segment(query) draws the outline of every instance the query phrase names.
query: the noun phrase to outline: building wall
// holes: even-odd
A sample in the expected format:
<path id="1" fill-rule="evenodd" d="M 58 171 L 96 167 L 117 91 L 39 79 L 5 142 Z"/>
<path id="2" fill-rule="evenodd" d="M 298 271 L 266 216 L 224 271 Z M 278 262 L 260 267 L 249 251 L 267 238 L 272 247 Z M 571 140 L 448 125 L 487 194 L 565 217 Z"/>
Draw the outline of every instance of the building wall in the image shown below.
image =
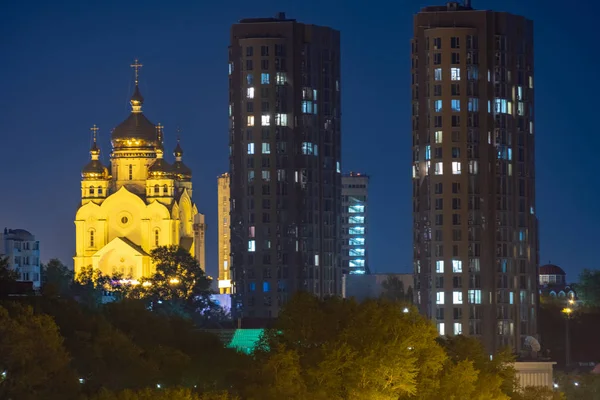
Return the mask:
<path id="1" fill-rule="evenodd" d="M 245 19 L 232 26 L 229 54 L 231 221 L 232 272 L 234 300 L 233 312 L 237 316 L 264 318 L 276 317 L 280 308 L 295 291 L 302 290 L 321 296 L 341 293 L 340 231 L 341 227 L 341 139 L 340 33 L 329 28 L 299 23 L 281 15 L 276 18 Z"/>
<path id="2" fill-rule="evenodd" d="M 505 13 L 467 9 L 454 2 L 444 6 L 425 8 L 415 16 L 412 46 L 412 86 L 414 261 L 418 302 L 421 312 L 436 321 L 441 334 L 463 333 L 480 337 L 490 352 L 507 344 L 518 350 L 526 336 L 536 335 L 538 242 L 535 191 L 533 51 L 533 23 L 525 18 Z"/>
<path id="3" fill-rule="evenodd" d="M 219 267 L 218 286 L 220 294 L 231 294 L 231 273 L 230 254 L 231 250 L 230 243 L 230 177 L 228 172 L 218 177 L 218 233 L 219 259 L 218 257 Z"/>
<path id="4" fill-rule="evenodd" d="M 206 273 L 206 262 L 205 239 L 207 226 L 206 226 L 204 214 L 197 213 L 194 217 L 194 223 L 193 227 L 194 231 L 194 237 L 195 255 L 198 262 L 203 271 Z"/>
<path id="5" fill-rule="evenodd" d="M 0 233 L 0 258 L 7 257 L 9 268 L 18 272 L 18 281 L 32 281 L 34 289 L 39 289 L 41 285 L 41 271 L 39 243 L 31 233 L 21 229 L 10 229 L 5 228 L 3 233 Z"/>
<path id="6" fill-rule="evenodd" d="M 342 177 L 342 269 L 345 274 L 361 274 L 370 273 L 368 258 L 368 192 L 369 176 L 358 173 L 351 173 Z"/>

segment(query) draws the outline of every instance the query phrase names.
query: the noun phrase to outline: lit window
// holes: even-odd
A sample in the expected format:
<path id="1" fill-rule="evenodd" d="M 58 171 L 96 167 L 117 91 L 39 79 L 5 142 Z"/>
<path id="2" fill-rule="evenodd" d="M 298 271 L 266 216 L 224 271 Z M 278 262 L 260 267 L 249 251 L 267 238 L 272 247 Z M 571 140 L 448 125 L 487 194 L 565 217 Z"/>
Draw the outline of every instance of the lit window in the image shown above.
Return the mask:
<path id="1" fill-rule="evenodd" d="M 453 294 L 453 304 L 463 304 L 463 296 L 462 291 L 454 291 Z"/>
<path id="2" fill-rule="evenodd" d="M 363 213 L 364 211 L 364 205 L 353 205 L 348 208 L 349 213 Z"/>
<path id="3" fill-rule="evenodd" d="M 434 103 L 434 108 L 435 112 L 441 112 L 442 110 L 442 100 L 435 100 Z"/>
<path id="4" fill-rule="evenodd" d="M 247 116 L 247 126 L 250 127 L 254 126 L 254 116 Z"/>
<path id="5" fill-rule="evenodd" d="M 356 237 L 354 238 L 350 238 L 349 240 L 349 244 L 350 246 L 354 246 L 358 245 L 360 246 L 364 245 L 365 241 L 365 238 L 360 237 Z"/>
<path id="6" fill-rule="evenodd" d="M 229 64 L 229 69 L 228 67 L 229 73 L 229 75 L 231 75 L 234 69 L 234 65 L 231 61 Z"/>
<path id="7" fill-rule="evenodd" d="M 270 291 L 270 283 L 267 281 L 263 281 L 263 293 L 264 291 L 266 293 Z"/>
<path id="8" fill-rule="evenodd" d="M 270 181 L 270 171 L 266 170 L 263 170 L 262 173 L 262 179 L 267 182 Z"/>
<path id="9" fill-rule="evenodd" d="M 523 102 L 518 102 L 517 105 L 517 114 L 520 116 L 524 116 L 525 114 L 525 103 Z"/>
<path id="10" fill-rule="evenodd" d="M 315 266 L 319 266 L 319 255 L 317 254 L 315 255 L 314 256 L 314 264 Z"/>
<path id="11" fill-rule="evenodd" d="M 509 292 L 509 304 L 514 304 L 514 292 Z"/>
<path id="12" fill-rule="evenodd" d="M 461 173 L 461 162 L 455 161 L 453 161 L 452 164 L 452 173 L 456 175 L 460 175 Z"/>
<path id="13" fill-rule="evenodd" d="M 365 234 L 365 230 L 364 226 L 355 226 L 349 228 L 349 234 L 352 235 L 363 235 Z"/>
<path id="14" fill-rule="evenodd" d="M 444 271 L 444 261 L 442 260 L 437 260 L 436 263 L 436 273 L 443 273 Z"/>
<path id="15" fill-rule="evenodd" d="M 355 259 L 349 261 L 349 266 L 352 267 L 364 267 L 365 265 L 365 260 L 363 259 Z"/>
<path id="16" fill-rule="evenodd" d="M 532 89 L 533 89 L 533 77 L 531 76 L 529 76 L 529 88 Z"/>
<path id="17" fill-rule="evenodd" d="M 251 252 L 255 252 L 255 240 L 249 240 L 248 243 L 248 251 Z"/>
<path id="18" fill-rule="evenodd" d="M 445 335 L 445 324 L 442 322 L 438 323 L 437 322 L 437 327 L 439 335 L 441 336 Z"/>
<path id="19" fill-rule="evenodd" d="M 442 131 L 435 131 L 434 136 L 436 145 L 437 144 L 443 143 L 442 142 L 443 135 Z"/>
<path id="20" fill-rule="evenodd" d="M 302 108 L 302 113 L 306 113 L 311 114 L 313 113 L 313 105 L 312 101 L 305 101 L 307 100 L 301 102 L 303 103 L 301 104 Z"/>
<path id="21" fill-rule="evenodd" d="M 441 305 L 445 304 L 444 303 L 444 292 L 436 292 L 436 304 Z"/>
<path id="22" fill-rule="evenodd" d="M 254 181 L 255 174 L 254 170 L 250 170 L 249 172 L 248 170 L 248 182 L 251 183 Z"/>
<path id="23" fill-rule="evenodd" d="M 276 114 L 275 117 L 275 122 L 277 126 L 287 126 L 287 114 Z"/>
<path id="24" fill-rule="evenodd" d="M 348 220 L 350 224 L 364 224 L 364 216 L 352 215 L 354 216 L 350 216 Z"/>
<path id="25" fill-rule="evenodd" d="M 455 81 L 459 81 L 460 79 L 460 68 L 453 67 L 452 69 L 451 67 L 451 80 Z"/>
<path id="26" fill-rule="evenodd" d="M 455 322 L 454 325 L 454 335 L 461 335 L 462 333 L 462 323 L 458 322 Z"/>
<path id="27" fill-rule="evenodd" d="M 468 300 L 470 304 L 481 304 L 481 290 L 469 290 L 468 293 Z"/>
<path id="28" fill-rule="evenodd" d="M 430 160 L 431 156 L 431 147 L 430 145 L 426 145 L 425 150 L 425 160 Z"/>
<path id="29" fill-rule="evenodd" d="M 269 73 L 261 73 L 261 84 L 269 84 L 270 82 L 270 77 Z"/>
<path id="30" fill-rule="evenodd" d="M 262 154 L 270 154 L 270 143 L 262 143 Z"/>
<path id="31" fill-rule="evenodd" d="M 282 85 L 286 84 L 287 80 L 286 75 L 284 72 L 277 72 L 276 75 L 276 84 L 278 85 Z"/>
<path id="32" fill-rule="evenodd" d="M 478 102 L 478 98 L 469 98 L 468 101 L 468 111 L 473 112 L 478 112 L 479 110 Z"/>
<path id="33" fill-rule="evenodd" d="M 339 161 L 336 161 L 336 173 L 341 173 L 341 166 Z"/>
<path id="34" fill-rule="evenodd" d="M 365 255 L 365 249 L 363 248 L 351 248 L 349 251 L 349 256 L 361 256 L 361 257 Z"/>
<path id="35" fill-rule="evenodd" d="M 255 226 L 250 226 L 249 229 L 249 236 L 250 238 L 254 238 L 255 236 Z"/>
<path id="36" fill-rule="evenodd" d="M 460 260 L 452 260 L 453 272 L 456 273 L 461 273 L 462 271 L 462 261 Z"/>
<path id="37" fill-rule="evenodd" d="M 479 174 L 478 173 L 478 161 L 474 160 L 470 160 L 469 163 L 469 173 L 473 175 Z"/>
<path id="38" fill-rule="evenodd" d="M 460 100 L 456 99 L 452 99 L 451 102 L 451 109 L 456 112 L 460 111 Z"/>
<path id="39" fill-rule="evenodd" d="M 521 86 L 517 86 L 517 100 L 522 101 L 523 99 L 523 87 Z"/>
<path id="40" fill-rule="evenodd" d="M 429 174 L 430 172 L 431 161 L 426 161 L 426 174 Z"/>
<path id="41" fill-rule="evenodd" d="M 436 68 L 434 71 L 434 79 L 437 81 L 441 81 L 442 79 L 442 69 L 440 68 Z"/>
<path id="42" fill-rule="evenodd" d="M 254 87 L 248 87 L 247 90 L 247 98 L 249 99 L 253 99 L 254 97 Z"/>
<path id="43" fill-rule="evenodd" d="M 441 162 L 436 162 L 435 165 L 435 175 L 443 175 L 443 163 Z"/>
<path id="44" fill-rule="evenodd" d="M 254 154 L 254 143 L 248 143 L 247 148 L 247 154 Z"/>
<path id="45" fill-rule="evenodd" d="M 261 125 L 264 126 L 270 126 L 270 115 L 262 115 L 261 118 Z"/>

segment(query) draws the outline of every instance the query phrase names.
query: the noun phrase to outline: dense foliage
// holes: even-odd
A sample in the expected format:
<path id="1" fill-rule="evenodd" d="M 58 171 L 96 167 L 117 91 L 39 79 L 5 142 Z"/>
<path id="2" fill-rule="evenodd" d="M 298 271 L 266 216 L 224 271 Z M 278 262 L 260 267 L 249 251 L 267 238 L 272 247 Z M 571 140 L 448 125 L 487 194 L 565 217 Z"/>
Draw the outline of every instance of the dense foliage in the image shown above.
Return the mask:
<path id="1" fill-rule="evenodd" d="M 0 398 L 14 399 L 119 400 L 310 400 L 391 400 L 478 399 L 483 400 L 528 399 L 557 400 L 563 395 L 547 389 L 528 388 L 523 392 L 516 390 L 515 372 L 511 365 L 512 355 L 501 351 L 491 359 L 477 340 L 461 336 L 440 338 L 433 324 L 418 314 L 415 308 L 393 296 L 361 302 L 336 298 L 319 299 L 309 294 L 298 293 L 285 307 L 274 327 L 266 331 L 256 351 L 249 356 L 227 349 L 215 335 L 198 329 L 192 313 L 204 313 L 207 308 L 205 279 L 186 255 L 173 248 L 165 248 L 154 254 L 157 260 L 157 274 L 143 279 L 152 285 L 122 287 L 119 300 L 105 305 L 97 301 L 104 286 L 115 281 L 86 270 L 76 283 L 69 283 L 69 271 L 56 261 L 44 267 L 44 295 L 5 299 L 0 305 Z"/>

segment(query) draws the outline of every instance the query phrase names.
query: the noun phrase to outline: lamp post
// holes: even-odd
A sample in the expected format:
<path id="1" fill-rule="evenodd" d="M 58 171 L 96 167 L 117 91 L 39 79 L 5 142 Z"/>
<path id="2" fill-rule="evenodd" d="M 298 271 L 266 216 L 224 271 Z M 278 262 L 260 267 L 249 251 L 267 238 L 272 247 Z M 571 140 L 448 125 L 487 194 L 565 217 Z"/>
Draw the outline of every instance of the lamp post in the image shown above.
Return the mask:
<path id="1" fill-rule="evenodd" d="M 572 315 L 574 300 L 569 298 L 568 302 L 568 306 L 561 311 L 566 314 L 565 333 L 565 366 L 568 370 L 571 360 L 570 361 L 571 356 L 570 329 L 569 323 L 571 314 Z"/>

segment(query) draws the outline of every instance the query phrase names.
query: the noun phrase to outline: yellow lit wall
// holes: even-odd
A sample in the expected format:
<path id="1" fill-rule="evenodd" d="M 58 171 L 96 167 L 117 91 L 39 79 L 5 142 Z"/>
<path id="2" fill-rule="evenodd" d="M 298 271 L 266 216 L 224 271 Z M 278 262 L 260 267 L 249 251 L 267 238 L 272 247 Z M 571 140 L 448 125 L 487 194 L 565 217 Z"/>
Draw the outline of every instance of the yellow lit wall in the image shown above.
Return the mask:
<path id="1" fill-rule="evenodd" d="M 228 172 L 218 177 L 218 226 L 219 244 L 219 280 L 218 285 L 220 294 L 231 294 L 230 255 L 230 177 Z"/>

